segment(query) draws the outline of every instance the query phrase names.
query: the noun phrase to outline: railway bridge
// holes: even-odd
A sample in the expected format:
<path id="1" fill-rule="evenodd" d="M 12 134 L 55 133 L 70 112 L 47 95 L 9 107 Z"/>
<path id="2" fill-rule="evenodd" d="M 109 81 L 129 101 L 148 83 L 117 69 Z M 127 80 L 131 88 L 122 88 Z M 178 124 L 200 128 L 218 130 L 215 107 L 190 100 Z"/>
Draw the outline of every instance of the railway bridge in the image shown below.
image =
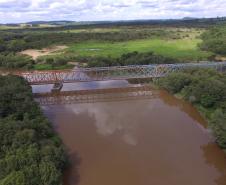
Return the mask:
<path id="1" fill-rule="evenodd" d="M 21 73 L 17 74 L 23 77 L 32 85 L 55 84 L 61 84 L 63 87 L 63 83 L 86 82 L 96 81 L 115 80 L 143 79 L 152 78 L 160 78 L 166 76 L 170 73 L 186 69 L 201 68 L 213 68 L 217 70 L 224 71 L 226 70 L 226 62 L 204 62 L 202 63 L 192 63 L 174 64 L 152 65 L 143 65 L 123 66 L 107 67 L 85 68 L 81 68 L 70 70 L 46 71 L 38 71 Z M 56 91 L 49 92 L 43 93 L 34 93 L 35 99 L 42 105 L 68 104 L 81 103 L 97 102 L 108 101 L 126 100 L 130 99 L 136 100 L 140 98 L 152 98 L 156 97 L 154 92 L 149 86 L 141 85 L 135 85 L 127 87 L 119 88 L 95 89 L 87 90 L 65 91 L 59 91 L 62 87 Z"/>
<path id="2" fill-rule="evenodd" d="M 17 74 L 24 78 L 32 85 L 50 84 L 59 83 L 63 83 L 86 82 L 94 81 L 115 80 L 124 80 L 133 79 L 156 78 L 160 78 L 165 76 L 173 72 L 174 72 L 186 69 L 199 68 L 213 68 L 219 70 L 226 70 L 226 61 L 224 62 L 212 62 L 192 63 L 170 64 L 163 64 L 159 65 L 155 64 L 149 65 L 141 65 L 123 66 L 105 67 L 85 68 L 81 68 L 70 70 L 43 71 L 26 72 Z"/>

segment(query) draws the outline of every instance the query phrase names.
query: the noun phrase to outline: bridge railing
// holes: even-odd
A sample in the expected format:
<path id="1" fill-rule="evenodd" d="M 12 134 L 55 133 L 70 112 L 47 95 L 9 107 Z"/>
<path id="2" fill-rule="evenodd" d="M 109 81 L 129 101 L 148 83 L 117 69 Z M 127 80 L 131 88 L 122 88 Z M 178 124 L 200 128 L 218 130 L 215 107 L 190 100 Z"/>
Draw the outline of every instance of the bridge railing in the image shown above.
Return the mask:
<path id="1" fill-rule="evenodd" d="M 29 83 L 33 85 L 40 84 L 44 84 L 60 82 L 64 83 L 77 82 L 91 81 L 112 80 L 124 80 L 136 78 L 156 78 L 163 77 L 173 72 L 191 68 L 214 68 L 218 70 L 222 70 L 226 68 L 226 62 L 204 62 L 202 63 L 192 63 L 170 64 L 160 64 L 142 65 L 122 66 L 106 67 L 84 68 L 80 68 L 72 70 L 50 71 L 40 71 L 23 73 L 19 74 L 24 77 Z"/>

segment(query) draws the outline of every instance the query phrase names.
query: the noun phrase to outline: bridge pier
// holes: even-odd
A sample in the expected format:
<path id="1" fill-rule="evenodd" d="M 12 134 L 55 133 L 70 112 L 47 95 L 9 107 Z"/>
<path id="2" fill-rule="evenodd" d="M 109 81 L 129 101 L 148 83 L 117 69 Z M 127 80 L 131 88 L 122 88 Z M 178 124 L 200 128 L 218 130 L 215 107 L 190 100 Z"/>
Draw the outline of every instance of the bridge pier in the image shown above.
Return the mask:
<path id="1" fill-rule="evenodd" d="M 60 92 L 63 87 L 63 82 L 55 82 L 51 90 L 51 92 Z"/>

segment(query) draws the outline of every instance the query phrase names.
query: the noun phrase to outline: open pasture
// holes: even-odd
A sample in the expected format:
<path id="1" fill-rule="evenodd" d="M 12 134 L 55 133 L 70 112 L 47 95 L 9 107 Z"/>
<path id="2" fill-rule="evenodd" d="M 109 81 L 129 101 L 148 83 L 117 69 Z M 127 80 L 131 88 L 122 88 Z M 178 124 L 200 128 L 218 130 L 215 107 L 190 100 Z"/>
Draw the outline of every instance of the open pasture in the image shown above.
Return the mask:
<path id="1" fill-rule="evenodd" d="M 186 38 L 184 39 L 167 40 L 159 39 L 149 39 L 135 40 L 123 42 L 114 42 L 92 41 L 84 42 L 73 44 L 67 49 L 67 52 L 76 54 L 79 56 L 105 57 L 111 56 L 109 57 L 117 58 L 123 54 L 135 51 L 142 52 L 153 52 L 156 54 L 181 60 L 193 60 L 191 61 L 200 60 L 205 60 L 212 54 L 208 52 L 202 51 L 198 48 L 198 44 L 201 43 L 201 40 L 196 38 Z"/>

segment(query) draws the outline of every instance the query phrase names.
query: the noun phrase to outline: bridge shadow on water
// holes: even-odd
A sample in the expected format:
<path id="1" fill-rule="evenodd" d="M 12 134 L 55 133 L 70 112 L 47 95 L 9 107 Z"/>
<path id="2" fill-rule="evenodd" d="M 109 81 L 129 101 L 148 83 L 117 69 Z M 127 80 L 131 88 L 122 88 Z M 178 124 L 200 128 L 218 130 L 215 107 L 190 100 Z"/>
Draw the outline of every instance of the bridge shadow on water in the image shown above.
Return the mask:
<path id="1" fill-rule="evenodd" d="M 138 86 L 119 88 L 115 88 L 93 89 L 86 90 L 68 91 L 64 91 L 52 93 L 53 92 L 43 93 L 35 93 L 34 96 L 36 100 L 37 101 L 42 105 L 54 105 L 67 104 L 86 103 L 105 102 L 129 100 L 135 99 L 133 100 L 149 98 L 154 98 L 155 94 L 151 87 L 146 85 L 138 85 Z"/>

